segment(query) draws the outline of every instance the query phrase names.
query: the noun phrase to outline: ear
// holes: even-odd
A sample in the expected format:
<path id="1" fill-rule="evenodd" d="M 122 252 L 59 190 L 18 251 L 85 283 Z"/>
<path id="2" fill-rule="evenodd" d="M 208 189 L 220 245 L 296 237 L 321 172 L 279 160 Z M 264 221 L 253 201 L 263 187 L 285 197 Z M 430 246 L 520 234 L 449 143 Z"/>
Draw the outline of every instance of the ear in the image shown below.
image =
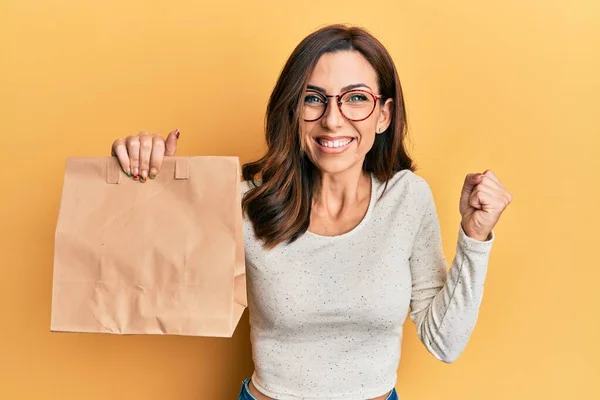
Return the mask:
<path id="1" fill-rule="evenodd" d="M 384 105 L 380 107 L 380 115 L 377 124 L 376 129 L 376 133 L 379 134 L 385 132 L 388 128 L 391 122 L 392 111 L 393 105 L 393 99 L 390 98 L 385 101 Z"/>

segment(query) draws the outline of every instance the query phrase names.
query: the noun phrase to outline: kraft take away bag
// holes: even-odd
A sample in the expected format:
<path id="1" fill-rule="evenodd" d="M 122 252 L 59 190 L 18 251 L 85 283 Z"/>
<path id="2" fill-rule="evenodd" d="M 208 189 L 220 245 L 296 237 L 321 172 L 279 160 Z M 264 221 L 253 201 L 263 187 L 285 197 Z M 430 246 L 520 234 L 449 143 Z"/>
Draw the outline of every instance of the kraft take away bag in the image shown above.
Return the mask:
<path id="1" fill-rule="evenodd" d="M 51 331 L 123 334 L 163 334 L 222 337 L 231 337 L 247 304 L 242 222 L 239 161 L 237 157 L 202 156 L 196 157 L 166 156 L 163 166 L 157 177 L 141 183 L 126 176 L 115 157 L 68 158 L 55 236 Z"/>

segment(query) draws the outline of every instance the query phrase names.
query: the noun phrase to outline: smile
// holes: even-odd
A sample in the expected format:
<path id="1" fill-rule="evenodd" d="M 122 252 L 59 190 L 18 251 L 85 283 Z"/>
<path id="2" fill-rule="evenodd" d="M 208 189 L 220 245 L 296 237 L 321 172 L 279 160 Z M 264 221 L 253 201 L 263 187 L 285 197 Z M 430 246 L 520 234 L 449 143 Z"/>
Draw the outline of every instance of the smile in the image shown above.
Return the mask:
<path id="1" fill-rule="evenodd" d="M 343 138 L 345 139 L 334 140 L 320 139 L 316 139 L 317 142 L 320 146 L 328 148 L 341 148 L 346 146 L 350 144 L 354 139 L 352 138 Z"/>

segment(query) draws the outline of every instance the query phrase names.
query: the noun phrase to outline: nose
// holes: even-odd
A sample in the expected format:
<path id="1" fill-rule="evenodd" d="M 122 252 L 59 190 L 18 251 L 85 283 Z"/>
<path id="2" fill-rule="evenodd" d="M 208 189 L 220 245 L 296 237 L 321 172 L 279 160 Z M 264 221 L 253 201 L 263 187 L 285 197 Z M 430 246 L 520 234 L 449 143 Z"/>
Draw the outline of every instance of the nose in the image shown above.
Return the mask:
<path id="1" fill-rule="evenodd" d="M 340 128 L 343 124 L 345 120 L 338 107 L 337 103 L 338 99 L 334 97 L 335 98 L 331 98 L 326 107 L 325 113 L 321 119 L 321 123 L 323 127 L 327 129 L 332 131 Z"/>

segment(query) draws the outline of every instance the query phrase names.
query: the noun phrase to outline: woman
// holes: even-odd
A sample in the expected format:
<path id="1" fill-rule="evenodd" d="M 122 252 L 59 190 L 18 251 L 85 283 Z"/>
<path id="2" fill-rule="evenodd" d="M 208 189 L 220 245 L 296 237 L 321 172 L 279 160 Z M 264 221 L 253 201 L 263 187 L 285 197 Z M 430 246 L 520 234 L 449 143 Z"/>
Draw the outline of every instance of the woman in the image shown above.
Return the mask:
<path id="1" fill-rule="evenodd" d="M 492 230 L 512 197 L 492 172 L 467 174 L 460 198 L 461 221 L 455 258 L 449 270 L 443 254 L 439 223 L 432 193 L 426 181 L 414 173 L 415 167 L 404 146 L 406 127 L 405 109 L 400 83 L 391 57 L 379 41 L 362 29 L 336 25 L 320 29 L 303 40 L 289 58 L 270 97 L 266 118 L 267 153 L 260 160 L 243 166 L 244 185 L 245 243 L 254 374 L 243 382 L 239 399 L 314 399 L 375 400 L 397 399 L 395 387 L 403 324 L 407 314 L 416 325 L 419 338 L 430 353 L 444 362 L 453 362 L 465 347 L 477 319 L 489 256 L 494 237 Z M 143 133 L 113 142 L 113 151 L 127 174 L 143 182 L 159 173 L 164 155 L 174 155 L 180 131 L 174 131 L 167 138 Z"/>

